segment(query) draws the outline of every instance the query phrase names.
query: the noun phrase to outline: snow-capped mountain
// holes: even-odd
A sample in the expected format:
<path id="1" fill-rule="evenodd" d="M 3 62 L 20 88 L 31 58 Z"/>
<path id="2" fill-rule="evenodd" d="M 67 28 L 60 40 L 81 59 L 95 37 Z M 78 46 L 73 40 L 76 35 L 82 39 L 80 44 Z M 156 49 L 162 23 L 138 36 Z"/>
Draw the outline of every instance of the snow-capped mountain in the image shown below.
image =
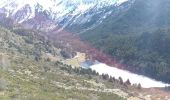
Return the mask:
<path id="1" fill-rule="evenodd" d="M 27 26 L 41 29 L 44 26 L 49 26 L 48 30 L 54 29 L 56 25 L 63 28 L 74 25 L 78 26 L 84 24 L 88 25 L 89 26 L 84 28 L 90 28 L 94 27 L 97 23 L 99 23 L 113 12 L 115 7 L 119 7 L 121 4 L 132 0 L 47 0 L 1 0 L 0 3 L 0 14 L 5 16 L 3 16 L 3 17 L 12 19 L 14 22 L 21 23 Z M 110 7 L 109 11 L 107 8 L 109 8 Z M 4 20 L 2 18 L 0 20 Z M 95 21 L 94 19 L 95 16 Z"/>

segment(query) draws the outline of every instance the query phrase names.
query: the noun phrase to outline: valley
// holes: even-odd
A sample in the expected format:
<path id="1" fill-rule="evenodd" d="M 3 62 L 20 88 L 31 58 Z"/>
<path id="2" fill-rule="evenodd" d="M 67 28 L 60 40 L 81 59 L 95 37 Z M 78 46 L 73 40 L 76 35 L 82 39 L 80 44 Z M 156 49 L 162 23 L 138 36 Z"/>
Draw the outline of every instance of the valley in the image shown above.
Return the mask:
<path id="1" fill-rule="evenodd" d="M 170 1 L 166 0 L 145 0 L 147 1 L 139 0 L 49 0 L 47 5 L 44 0 L 27 1 L 25 0 L 2 0 L 0 3 L 0 100 L 170 100 L 170 62 L 170 45 L 169 10 Z"/>
<path id="2" fill-rule="evenodd" d="M 165 92 L 164 87 L 163 90 L 155 88 L 141 89 L 138 89 L 137 86 L 126 85 L 121 83 L 116 79 L 112 84 L 108 79 L 102 78 L 103 76 L 99 76 L 95 74 L 89 74 L 89 70 L 85 70 L 80 68 L 76 69 L 70 69 L 70 66 L 65 63 L 67 59 L 61 56 L 60 51 L 64 49 L 69 49 L 66 47 L 61 47 L 58 45 L 61 48 L 56 48 L 56 42 L 54 47 L 50 41 L 34 31 L 22 30 L 22 34 L 20 33 L 14 33 L 7 29 L 1 27 L 1 50 L 0 48 L 2 54 L 1 59 L 7 59 L 6 62 L 1 62 L 1 78 L 4 85 L 0 96 L 3 100 L 7 100 L 11 98 L 21 99 L 27 100 L 29 99 L 34 100 L 46 98 L 46 99 L 65 100 L 65 98 L 70 99 L 74 98 L 84 100 L 96 98 L 103 100 L 104 99 L 108 100 L 111 99 L 122 100 L 126 99 L 131 100 L 135 99 L 140 100 L 140 99 L 149 100 L 148 98 L 155 100 L 158 98 L 163 98 L 161 99 L 169 98 L 169 93 Z M 155 92 L 160 94 L 159 96 L 155 95 Z M 7 62 L 11 62 L 8 65 Z M 154 93 L 152 90 L 154 89 Z"/>

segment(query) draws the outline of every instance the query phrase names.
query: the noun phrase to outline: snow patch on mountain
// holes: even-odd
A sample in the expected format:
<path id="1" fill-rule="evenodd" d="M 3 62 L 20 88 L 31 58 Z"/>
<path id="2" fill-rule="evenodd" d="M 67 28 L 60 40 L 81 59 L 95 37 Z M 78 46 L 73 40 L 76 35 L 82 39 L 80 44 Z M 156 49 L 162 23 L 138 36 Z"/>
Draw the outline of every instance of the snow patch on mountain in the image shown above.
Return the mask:
<path id="1" fill-rule="evenodd" d="M 41 11 L 48 11 L 50 14 L 51 18 L 56 19 L 60 19 L 65 16 L 75 16 L 81 14 L 83 14 L 89 10 L 94 8 L 97 9 L 112 5 L 118 5 L 123 4 L 121 3 L 128 1 L 126 0 L 47 0 L 49 1 L 45 0 L 1 0 L 0 3 L 0 8 L 2 13 L 2 9 L 3 10 L 7 17 L 15 16 L 15 15 L 18 11 L 23 10 L 27 11 L 27 13 L 23 15 L 22 14 L 23 18 L 19 20 L 20 22 L 20 23 L 24 21 L 32 18 L 35 17 L 36 10 Z M 26 8 L 28 9 L 22 9 L 25 8 L 26 6 L 30 6 Z"/>

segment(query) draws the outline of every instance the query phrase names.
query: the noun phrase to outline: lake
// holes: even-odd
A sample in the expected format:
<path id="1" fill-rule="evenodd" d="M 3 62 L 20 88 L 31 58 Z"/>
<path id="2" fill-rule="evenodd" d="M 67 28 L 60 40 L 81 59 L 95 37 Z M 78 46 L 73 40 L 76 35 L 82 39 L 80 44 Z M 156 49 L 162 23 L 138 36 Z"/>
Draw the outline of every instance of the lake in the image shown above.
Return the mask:
<path id="1" fill-rule="evenodd" d="M 90 66 L 89 68 L 91 68 L 91 69 L 96 71 L 97 72 L 101 75 L 104 74 L 108 74 L 108 75 L 116 78 L 117 80 L 120 76 L 123 80 L 124 81 L 126 81 L 128 78 L 132 84 L 133 84 L 137 83 L 136 84 L 140 83 L 143 88 L 159 87 L 162 87 L 169 86 L 168 84 L 158 81 L 155 80 L 147 77 L 145 76 L 139 75 L 132 73 L 131 72 L 116 68 L 117 67 L 111 67 L 103 63 L 97 63 L 95 64 Z"/>

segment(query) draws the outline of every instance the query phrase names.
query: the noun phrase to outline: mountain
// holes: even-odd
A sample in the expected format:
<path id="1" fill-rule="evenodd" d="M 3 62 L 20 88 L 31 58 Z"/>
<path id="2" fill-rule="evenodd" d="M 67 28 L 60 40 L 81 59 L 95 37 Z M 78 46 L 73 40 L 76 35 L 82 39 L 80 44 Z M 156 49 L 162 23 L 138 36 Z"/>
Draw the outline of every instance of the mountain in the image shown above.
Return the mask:
<path id="1" fill-rule="evenodd" d="M 27 30 L 17 31 L 10 30 L 0 26 L 0 99 L 3 100 L 17 99 L 18 100 L 63 100 L 68 99 L 89 100 L 94 98 L 101 99 L 105 99 L 112 98 L 118 100 L 123 100 L 128 97 L 128 94 L 120 89 L 109 88 L 110 92 L 109 93 L 104 84 L 93 83 L 96 81 L 91 79 L 97 75 L 90 70 L 86 70 L 79 68 L 75 69 L 68 65 L 66 61 L 62 55 L 59 48 L 54 47 L 51 43 L 40 34 L 36 31 Z M 117 91 L 121 92 L 123 95 L 119 95 Z M 103 91 L 101 87 L 105 88 Z M 116 84 L 121 87 L 122 85 Z"/>
<path id="2" fill-rule="evenodd" d="M 113 9 L 117 8 L 120 5 L 125 2 L 127 2 L 127 0 L 49 0 L 48 2 L 44 0 L 43 1 L 37 0 L 11 0 L 5 1 L 7 0 L 3 0 L 1 1 L 0 2 L 0 12 L 2 16 L 3 14 L 5 18 L 9 18 L 18 23 L 23 24 L 28 27 L 39 29 L 48 31 L 58 27 L 61 29 L 68 27 L 74 26 L 85 25 L 84 26 L 88 24 L 88 27 L 82 28 L 80 31 L 92 28 L 98 24 L 113 12 Z M 47 30 L 44 28 L 48 27 L 49 29 Z M 111 7 L 111 10 L 106 8 Z M 1 18 L 1 21 L 3 21 L 3 18 Z M 93 19 L 95 16 L 95 20 Z"/>
<path id="3" fill-rule="evenodd" d="M 168 82 L 169 76 L 169 47 L 169 31 L 165 27 L 158 30 L 154 30 L 155 27 L 143 34 L 142 31 L 135 31 L 130 28 L 135 27 L 136 29 L 137 25 L 129 24 L 128 30 L 121 25 L 126 25 L 129 21 L 134 20 L 134 23 L 141 23 L 138 17 L 146 18 L 142 14 L 135 18 L 134 14 L 137 13 L 142 12 L 146 5 L 151 1 L 154 5 L 153 1 L 133 0 L 85 0 L 51 0 L 47 1 L 39 0 L 30 1 L 22 0 L 1 0 L 0 3 L 0 81 L 0 100 L 71 100 L 108 100 L 112 99 L 117 100 L 167 100 L 170 98 L 169 87 L 157 88 L 142 88 L 141 84 L 132 84 L 128 78 L 126 82 L 120 77 L 117 79 L 106 74 L 100 74 L 94 70 L 81 68 L 82 63 L 92 65 L 98 61 L 103 63 L 132 71 L 152 77 L 156 79 Z M 112 35 L 113 29 L 116 31 L 120 31 L 119 34 L 113 33 Z M 103 69 L 104 64 L 99 64 Z M 140 29 L 145 29 L 142 25 Z M 97 67 L 99 65 L 93 65 Z M 137 10 L 136 12 L 132 10 Z"/>
<path id="4" fill-rule="evenodd" d="M 56 46 L 64 48 L 67 52 L 71 51 L 74 56 L 74 51 L 80 51 L 92 56 L 92 58 L 111 65 L 115 64 L 119 64 L 119 66 L 136 73 L 148 76 L 153 78 L 159 80 L 166 82 L 170 82 L 170 77 L 168 77 L 170 73 L 170 69 L 169 65 L 170 60 L 169 53 L 170 48 L 169 44 L 169 28 L 170 24 L 169 17 L 169 6 L 170 2 L 167 0 L 145 0 L 147 1 L 139 0 L 73 0 L 50 0 L 47 5 L 45 1 L 41 1 L 37 0 L 33 1 L 19 0 L 0 0 L 0 23 L 8 28 L 17 29 L 29 29 L 38 30 L 49 37 L 53 41 Z M 90 45 L 84 45 L 84 44 L 81 40 L 82 40 Z M 92 50 L 91 45 L 95 47 Z M 63 46 L 63 43 L 68 44 Z M 97 52 L 95 48 L 98 48 Z M 69 55 L 70 58 L 73 55 Z"/>
<path id="5" fill-rule="evenodd" d="M 4 26 L 9 27 L 15 29 L 33 29 L 41 31 L 46 35 L 54 41 L 57 46 L 68 49 L 67 51 L 73 52 L 76 50 L 82 51 L 90 55 L 94 58 L 98 60 L 103 62 L 107 62 L 107 64 L 113 64 L 118 62 L 121 67 L 126 66 L 124 68 L 133 72 L 145 75 L 165 82 L 169 82 L 170 77 L 165 77 L 170 74 L 169 69 L 169 56 L 167 56 L 169 51 L 169 45 L 168 36 L 170 23 L 169 20 L 169 0 L 163 0 L 162 1 L 156 0 L 145 0 L 147 1 L 139 0 L 75 0 L 52 0 L 48 1 L 48 5 L 43 1 L 35 0 L 37 1 L 15 0 L 0 0 L 0 23 Z M 78 36 L 74 36 L 75 34 L 80 36 L 83 41 L 101 50 L 91 54 L 91 51 L 97 51 L 88 48 L 90 47 L 81 42 Z M 69 45 L 63 45 L 63 43 L 67 43 Z M 109 56 L 104 55 L 105 52 Z M 161 70 L 160 66 L 164 66 Z M 81 50 L 79 46 L 82 46 Z"/>
<path id="6" fill-rule="evenodd" d="M 169 17 L 168 11 L 169 13 L 169 1 L 165 0 L 160 0 L 162 1 L 156 0 L 148 0 L 144 1 L 140 0 L 136 0 L 131 6 L 129 10 L 128 8 L 128 11 L 118 16 L 117 19 L 113 19 L 113 17 L 111 16 L 107 17 L 107 19 L 99 26 L 94 29 L 95 31 L 98 30 L 99 32 L 99 34 L 107 30 L 106 35 L 107 33 L 124 34 L 128 34 L 129 32 L 129 31 L 134 33 L 137 30 L 141 31 L 142 28 L 149 29 L 154 27 L 157 28 L 161 27 L 159 28 L 165 27 L 169 25 L 170 25 L 169 19 L 168 15 Z M 161 6 L 164 5 L 163 7 Z M 120 30 L 121 29 L 123 30 Z"/>
<path id="7" fill-rule="evenodd" d="M 153 78 L 159 80 L 170 83 L 170 76 L 169 78 L 170 72 L 170 59 L 169 55 L 170 45 L 170 40 L 169 42 L 170 36 L 169 37 L 170 31 L 169 30 L 170 24 L 169 16 L 170 8 L 169 10 L 170 1 L 168 0 L 136 0 L 126 12 L 121 14 L 115 19 L 114 17 L 110 16 L 105 19 L 101 24 L 94 28 L 80 35 L 83 40 L 87 41 L 100 50 L 110 55 L 122 64 L 124 65 L 124 68 L 133 72 L 148 76 Z"/>
<path id="8" fill-rule="evenodd" d="M 139 99 L 146 100 L 150 99 L 153 100 L 157 100 L 158 97 L 163 100 L 170 97 L 168 87 L 164 88 L 153 88 L 143 89 L 140 84 L 136 85 L 137 84 L 131 84 L 129 80 L 123 82 L 120 76 L 118 80 L 113 77 L 110 77 L 106 74 L 100 75 L 94 71 L 87 69 L 83 69 L 75 65 L 74 57 L 69 58 L 65 58 L 65 54 L 69 54 L 64 52 L 62 48 L 57 48 L 45 37 L 38 31 L 29 30 L 21 29 L 8 29 L 0 26 L 0 99 L 3 100 L 17 99 L 18 100 L 70 100 L 74 99 L 79 100 L 108 100 L 112 99 L 117 100 L 135 100 L 133 99 L 141 100 Z M 80 53 L 77 53 L 76 57 L 76 61 L 81 62 L 82 57 L 78 58 Z M 68 61 L 72 62 L 71 65 Z"/>

